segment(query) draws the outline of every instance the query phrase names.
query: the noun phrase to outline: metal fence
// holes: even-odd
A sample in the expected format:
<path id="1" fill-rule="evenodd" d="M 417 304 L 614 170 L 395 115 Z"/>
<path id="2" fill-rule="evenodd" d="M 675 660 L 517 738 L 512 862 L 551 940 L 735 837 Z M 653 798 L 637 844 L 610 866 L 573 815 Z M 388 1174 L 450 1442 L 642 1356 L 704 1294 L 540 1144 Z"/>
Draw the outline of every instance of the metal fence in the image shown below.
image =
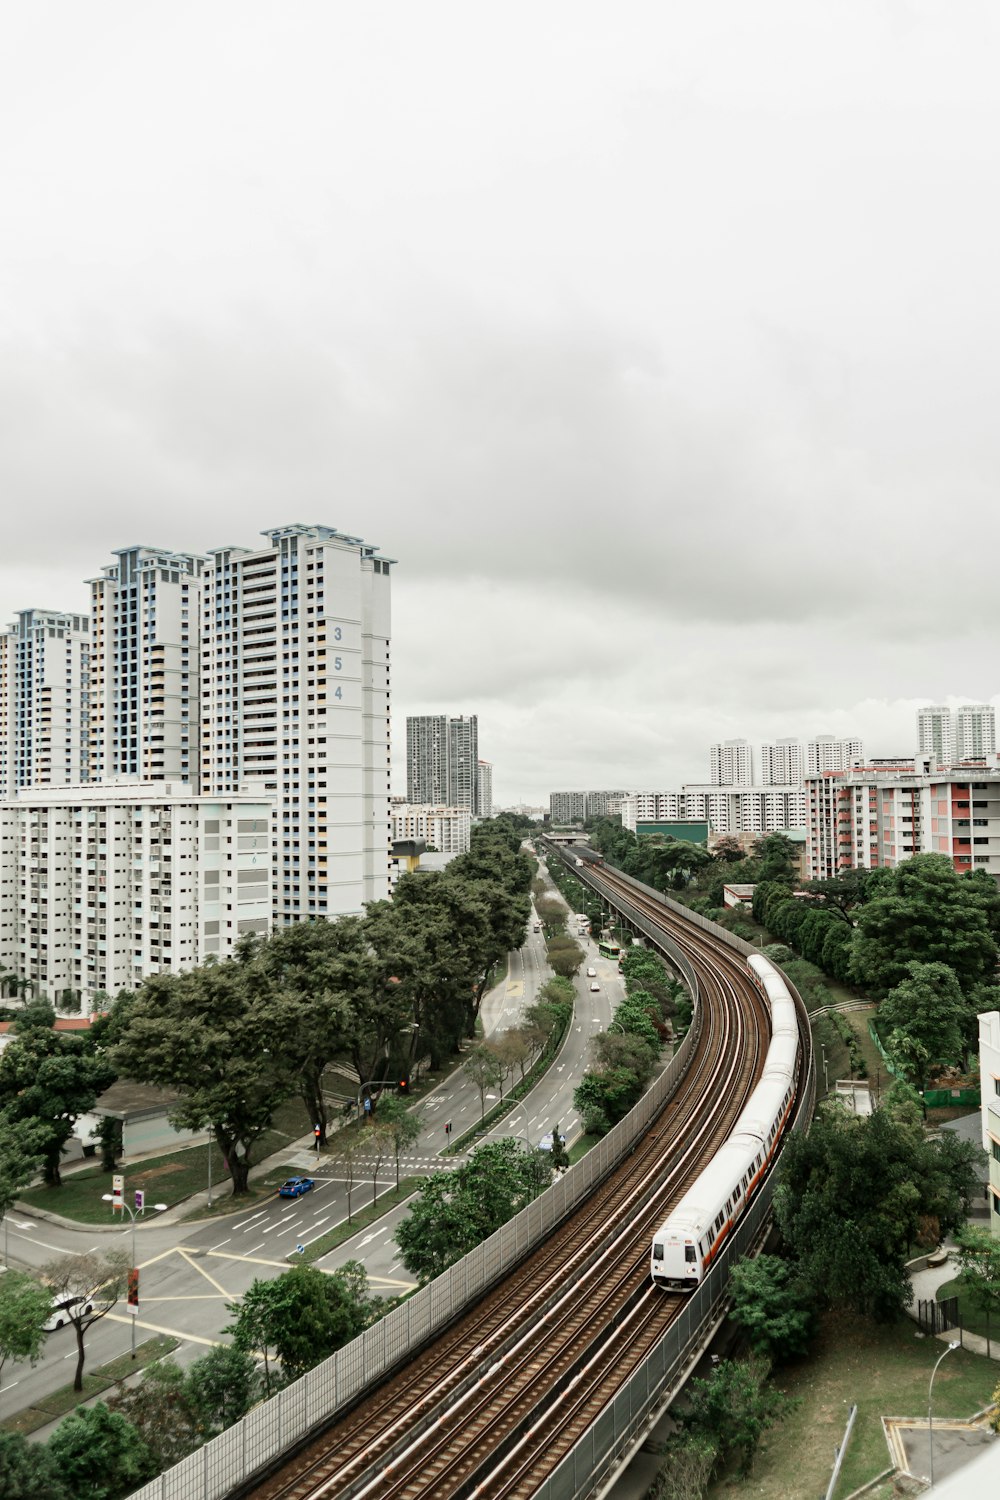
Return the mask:
<path id="1" fill-rule="evenodd" d="M 134 1493 L 133 1500 L 218 1500 L 276 1461 L 283 1452 L 318 1431 L 365 1388 L 413 1355 L 419 1347 L 486 1291 L 550 1233 L 611 1172 L 668 1101 L 685 1070 L 700 1033 L 701 1017 L 696 978 L 686 957 L 671 942 L 671 958 L 690 984 L 695 1002 L 695 1021 L 672 1059 L 634 1109 L 560 1179 L 486 1241 L 319 1366 L 253 1410 L 244 1419 Z"/>
<path id="2" fill-rule="evenodd" d="M 932 1335 L 947 1331 L 960 1326 L 958 1307 L 958 1295 L 940 1300 L 919 1300 L 917 1306 L 917 1321 L 923 1330 Z"/>

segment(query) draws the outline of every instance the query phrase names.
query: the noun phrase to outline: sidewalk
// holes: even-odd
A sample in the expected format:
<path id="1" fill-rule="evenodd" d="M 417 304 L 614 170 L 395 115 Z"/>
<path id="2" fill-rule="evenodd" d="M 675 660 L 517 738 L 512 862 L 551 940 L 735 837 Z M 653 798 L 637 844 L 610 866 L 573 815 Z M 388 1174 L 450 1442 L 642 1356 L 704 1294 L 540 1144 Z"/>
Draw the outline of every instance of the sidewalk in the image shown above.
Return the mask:
<path id="1" fill-rule="evenodd" d="M 916 1309 L 919 1301 L 934 1301 L 941 1286 L 954 1279 L 960 1267 L 951 1255 L 956 1249 L 954 1242 L 946 1242 L 943 1248 L 949 1251 L 948 1259 L 941 1265 L 931 1267 L 926 1264 L 927 1256 L 910 1263 L 909 1273 L 913 1292 L 913 1300 L 907 1312 L 914 1321 L 918 1321 Z M 944 1343 L 951 1343 L 957 1339 L 966 1350 L 1000 1361 L 1000 1327 L 996 1336 L 991 1336 L 989 1343 L 984 1336 L 962 1329 L 952 1329 L 932 1335 Z"/>

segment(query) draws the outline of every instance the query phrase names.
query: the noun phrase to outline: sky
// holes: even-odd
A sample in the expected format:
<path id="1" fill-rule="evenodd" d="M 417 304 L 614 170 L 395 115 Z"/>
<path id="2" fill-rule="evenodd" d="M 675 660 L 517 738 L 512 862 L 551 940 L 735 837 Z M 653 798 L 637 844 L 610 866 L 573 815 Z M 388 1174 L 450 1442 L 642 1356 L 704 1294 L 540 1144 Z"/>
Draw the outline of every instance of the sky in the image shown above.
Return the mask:
<path id="1" fill-rule="evenodd" d="M 475 712 L 498 803 L 545 801 L 551 790 L 610 787 L 664 790 L 707 778 L 710 742 L 822 733 L 860 734 L 870 755 L 913 752 L 918 703 L 1000 700 L 993 608 L 999 571 L 1000 202 L 1000 14 L 989 0 L 683 0 L 511 0 L 499 7 L 452 0 L 118 3 L 38 0 L 8 11 L 0 63 L 0 610 L 86 607 L 84 583 L 122 546 L 253 546 L 265 526 L 314 521 L 366 538 L 393 559 L 394 781 L 405 792 L 405 714 Z"/>

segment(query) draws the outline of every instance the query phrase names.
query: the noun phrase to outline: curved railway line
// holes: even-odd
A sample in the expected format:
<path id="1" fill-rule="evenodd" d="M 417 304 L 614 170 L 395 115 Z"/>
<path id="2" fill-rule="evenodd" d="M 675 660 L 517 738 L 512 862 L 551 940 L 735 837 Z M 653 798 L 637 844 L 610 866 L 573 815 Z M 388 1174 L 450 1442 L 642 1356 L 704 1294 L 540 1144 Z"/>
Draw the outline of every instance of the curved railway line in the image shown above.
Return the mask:
<path id="1" fill-rule="evenodd" d="M 657 924 L 685 954 L 697 973 L 701 1000 L 701 1032 L 687 1072 L 664 1109 L 622 1163 L 562 1225 L 497 1286 L 413 1358 L 268 1476 L 239 1491 L 255 1500 L 324 1500 L 353 1496 L 384 1500 L 480 1495 L 495 1499 L 531 1496 L 678 1314 L 684 1299 L 652 1286 L 647 1268 L 653 1231 L 725 1139 L 755 1084 L 767 1045 L 767 1011 L 738 953 L 713 936 L 694 927 L 612 871 L 588 873 L 613 901 L 616 891 Z M 722 1103 L 706 1112 L 709 1097 Z"/>

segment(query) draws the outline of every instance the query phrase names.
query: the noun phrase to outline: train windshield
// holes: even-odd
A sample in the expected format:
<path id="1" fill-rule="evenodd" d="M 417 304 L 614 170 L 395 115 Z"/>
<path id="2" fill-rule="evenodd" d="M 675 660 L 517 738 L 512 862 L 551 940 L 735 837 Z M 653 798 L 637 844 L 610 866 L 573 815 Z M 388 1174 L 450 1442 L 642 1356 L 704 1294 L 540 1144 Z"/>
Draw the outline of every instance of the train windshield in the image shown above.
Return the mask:
<path id="1" fill-rule="evenodd" d="M 695 1263 L 696 1259 L 696 1254 L 695 1247 L 689 1244 L 685 1246 L 684 1258 L 686 1263 L 691 1264 Z"/>

